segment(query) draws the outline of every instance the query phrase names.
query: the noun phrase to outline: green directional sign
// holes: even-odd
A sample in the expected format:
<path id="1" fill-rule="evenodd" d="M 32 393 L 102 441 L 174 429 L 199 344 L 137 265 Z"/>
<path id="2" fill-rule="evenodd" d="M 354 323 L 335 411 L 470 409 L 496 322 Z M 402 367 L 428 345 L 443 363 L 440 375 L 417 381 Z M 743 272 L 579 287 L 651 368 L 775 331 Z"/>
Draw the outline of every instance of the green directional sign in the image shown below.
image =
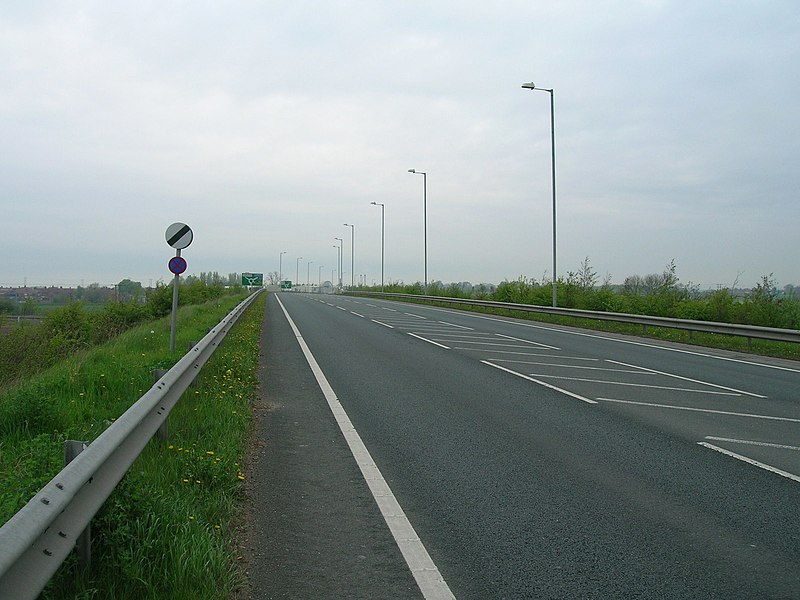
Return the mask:
<path id="1" fill-rule="evenodd" d="M 241 273 L 241 281 L 243 286 L 263 286 L 263 273 Z"/>
<path id="2" fill-rule="evenodd" d="M 281 281 L 280 285 L 281 289 L 292 289 L 292 282 L 289 280 L 284 280 L 286 281 Z"/>

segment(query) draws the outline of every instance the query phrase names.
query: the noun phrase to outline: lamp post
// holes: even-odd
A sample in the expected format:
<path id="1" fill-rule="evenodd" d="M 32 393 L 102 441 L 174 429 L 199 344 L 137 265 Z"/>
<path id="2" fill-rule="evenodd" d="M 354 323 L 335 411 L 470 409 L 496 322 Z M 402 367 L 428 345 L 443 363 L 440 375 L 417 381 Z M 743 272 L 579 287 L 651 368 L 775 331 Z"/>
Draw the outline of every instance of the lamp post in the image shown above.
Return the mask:
<path id="1" fill-rule="evenodd" d="M 285 251 L 281 251 L 279 257 L 279 286 L 282 280 L 282 256 L 288 252 Z"/>
<path id="2" fill-rule="evenodd" d="M 522 88 L 526 89 L 549 92 L 550 96 L 551 145 L 552 191 L 552 200 L 553 230 L 552 236 L 553 248 L 553 286 L 552 303 L 553 307 L 557 307 L 557 281 L 556 258 L 556 178 L 555 155 L 554 109 L 554 90 L 545 88 L 537 88 L 533 82 L 522 84 Z"/>
<path id="3" fill-rule="evenodd" d="M 300 260 L 304 257 L 297 257 L 296 262 L 296 277 L 295 284 L 299 285 L 299 264 Z"/>
<path id="4" fill-rule="evenodd" d="M 384 293 L 384 259 L 385 237 L 384 233 L 385 231 L 385 206 L 383 203 L 371 202 L 372 205 L 381 206 L 381 274 L 381 292 Z"/>
<path id="5" fill-rule="evenodd" d="M 307 266 L 307 285 L 310 285 L 310 265 L 313 264 L 313 261 L 308 261 Z"/>
<path id="6" fill-rule="evenodd" d="M 333 239 L 338 240 L 339 245 L 334 247 L 337 247 L 338 251 L 338 257 L 337 261 L 338 269 L 337 274 L 338 272 L 338 286 L 340 290 L 342 286 L 342 259 L 343 239 L 336 237 Z"/>
<path id="7" fill-rule="evenodd" d="M 324 265 L 320 265 L 318 271 L 319 269 L 318 276 L 318 286 L 321 287 L 321 272 L 324 267 Z"/>
<path id="8" fill-rule="evenodd" d="M 351 287 L 355 286 L 354 285 L 354 225 L 345 223 L 344 226 L 351 227 Z"/>
<path id="9" fill-rule="evenodd" d="M 413 169 L 409 169 L 408 172 L 423 175 L 423 183 L 424 181 L 423 190 L 424 194 L 423 199 L 424 241 L 424 291 L 427 295 L 428 284 L 427 267 L 427 183 L 426 172 L 420 172 Z"/>

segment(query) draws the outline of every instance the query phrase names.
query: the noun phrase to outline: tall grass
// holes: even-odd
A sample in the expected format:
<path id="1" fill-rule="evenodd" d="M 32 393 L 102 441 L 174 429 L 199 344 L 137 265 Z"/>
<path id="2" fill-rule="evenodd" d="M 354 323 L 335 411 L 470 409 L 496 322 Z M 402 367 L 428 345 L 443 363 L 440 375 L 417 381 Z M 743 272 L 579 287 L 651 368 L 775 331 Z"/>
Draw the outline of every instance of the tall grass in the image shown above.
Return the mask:
<path id="1" fill-rule="evenodd" d="M 238 585 L 232 526 L 243 477 L 239 466 L 250 421 L 249 403 L 254 386 L 264 299 L 260 298 L 244 314 L 200 374 L 200 386 L 188 390 L 169 416 L 169 442 L 151 441 L 93 521 L 92 569 L 81 574 L 73 557 L 67 560 L 41 596 L 46 599 L 89 598 L 130 599 L 150 598 L 225 599 Z M 153 369 L 171 367 L 182 353 L 170 354 L 168 318 L 134 328 L 100 347 L 76 355 L 0 394 L 0 522 L 4 522 L 61 469 L 64 439 L 91 441 L 153 384 Z M 178 319 L 178 348 L 187 348 L 189 340 L 198 340 L 242 299 L 228 296 L 203 305 L 180 308 Z"/>

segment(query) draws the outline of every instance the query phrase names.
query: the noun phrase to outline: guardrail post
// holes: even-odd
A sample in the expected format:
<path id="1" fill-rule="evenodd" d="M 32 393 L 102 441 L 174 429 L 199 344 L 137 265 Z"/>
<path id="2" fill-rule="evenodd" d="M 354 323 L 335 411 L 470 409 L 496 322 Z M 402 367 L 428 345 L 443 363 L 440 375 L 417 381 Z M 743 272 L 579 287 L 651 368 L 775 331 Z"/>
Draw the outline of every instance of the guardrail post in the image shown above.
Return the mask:
<path id="1" fill-rule="evenodd" d="M 199 371 L 189 384 L 190 388 L 196 388 L 199 384 L 198 379 L 200 374 Z M 188 347 L 187 352 L 192 350 L 192 348 L 198 344 L 198 341 L 193 340 L 188 342 Z"/>
<path id="2" fill-rule="evenodd" d="M 159 440 L 166 443 L 168 436 L 168 415 L 161 424 L 158 429 L 156 434 Z M 167 373 L 167 369 L 154 369 L 154 378 L 156 383 L 160 379 Z"/>
<path id="3" fill-rule="evenodd" d="M 81 534 L 77 537 L 76 546 L 79 568 L 85 571 L 89 569 L 91 560 L 91 524 L 88 524 Z M 64 464 L 67 465 L 81 453 L 87 446 L 86 442 L 71 440 L 66 440 L 64 444 Z"/>

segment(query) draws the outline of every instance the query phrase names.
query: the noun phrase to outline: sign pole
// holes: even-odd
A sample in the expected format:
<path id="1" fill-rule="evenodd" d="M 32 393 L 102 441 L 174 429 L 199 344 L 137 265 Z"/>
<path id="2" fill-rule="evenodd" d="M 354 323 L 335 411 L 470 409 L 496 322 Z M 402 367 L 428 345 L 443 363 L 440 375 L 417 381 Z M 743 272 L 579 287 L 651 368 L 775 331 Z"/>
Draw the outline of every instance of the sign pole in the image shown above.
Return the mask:
<path id="1" fill-rule="evenodd" d="M 177 312 L 179 295 L 179 276 L 186 270 L 187 266 L 186 262 L 181 256 L 181 249 L 188 247 L 191 243 L 193 239 L 193 233 L 190 227 L 183 223 L 177 222 L 169 226 L 166 231 L 166 240 L 168 245 L 176 249 L 176 256 L 169 261 L 168 266 L 170 271 L 174 274 L 170 345 L 170 352 L 175 352 Z"/>
<path id="2" fill-rule="evenodd" d="M 174 277 L 171 322 L 170 352 L 174 352 L 176 343 L 176 327 L 177 313 L 179 294 L 179 274 L 175 273 Z M 181 253 L 181 249 L 176 249 L 176 256 L 180 257 Z"/>

